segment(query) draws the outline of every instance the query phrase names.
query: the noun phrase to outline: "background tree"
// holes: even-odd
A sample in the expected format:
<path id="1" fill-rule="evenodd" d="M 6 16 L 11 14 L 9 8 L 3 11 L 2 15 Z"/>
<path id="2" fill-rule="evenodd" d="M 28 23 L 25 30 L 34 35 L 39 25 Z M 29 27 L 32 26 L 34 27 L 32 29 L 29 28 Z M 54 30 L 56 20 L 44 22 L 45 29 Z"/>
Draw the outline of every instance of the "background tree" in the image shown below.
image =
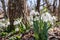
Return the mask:
<path id="1" fill-rule="evenodd" d="M 19 18 L 22 17 L 23 17 L 23 23 L 25 24 L 27 21 L 27 15 L 28 15 L 27 11 L 27 7 L 26 0 L 19 0 L 15 1 L 16 3 L 16 11 L 17 13 L 15 14 L 17 14 Z M 16 17 L 17 17 L 17 16 L 16 16 Z"/>
<path id="2" fill-rule="evenodd" d="M 9 5 L 8 3 L 9 7 L 8 6 L 9 10 L 8 8 L 9 12 L 9 16 L 10 26 L 10 30 L 14 29 L 14 25 L 13 22 L 14 24 L 14 19 L 18 18 L 19 17 L 19 18 L 22 17 L 23 17 L 23 23 L 26 24 L 27 24 L 27 9 L 26 0 L 9 0 Z M 15 16 L 19 16 L 18 17 L 17 17 Z M 17 14 L 18 15 L 16 15 L 16 14 Z"/>
<path id="3" fill-rule="evenodd" d="M 60 20 L 60 14 L 59 14 L 59 10 L 60 10 L 59 6 L 60 7 L 60 2 L 59 2 L 59 4 L 57 4 L 57 2 L 58 0 L 55 0 L 53 1 L 53 5 L 51 5 L 51 3 L 49 3 L 50 1 L 48 2 L 48 0 L 45 0 L 46 4 L 47 4 L 47 9 L 49 10 L 52 15 L 57 16 L 59 21 Z M 58 5 L 58 7 L 57 6 Z M 59 0 L 60 1 L 60 0 Z"/>
<path id="4" fill-rule="evenodd" d="M 14 28 L 14 16 L 16 7 L 15 0 L 9 0 L 8 6 L 9 14 L 9 22 L 10 20 L 9 30 L 8 31 L 14 30 L 15 26 Z"/>
<path id="5" fill-rule="evenodd" d="M 2 7 L 4 11 L 4 17 L 7 18 L 6 10 L 5 1 L 4 0 L 0 0 L 2 4 Z"/>
<path id="6" fill-rule="evenodd" d="M 58 21 L 60 21 L 60 0 L 59 1 L 58 12 Z"/>
<path id="7" fill-rule="evenodd" d="M 39 13 L 40 11 L 40 1 L 42 0 L 37 0 L 37 4 L 36 9 Z"/>

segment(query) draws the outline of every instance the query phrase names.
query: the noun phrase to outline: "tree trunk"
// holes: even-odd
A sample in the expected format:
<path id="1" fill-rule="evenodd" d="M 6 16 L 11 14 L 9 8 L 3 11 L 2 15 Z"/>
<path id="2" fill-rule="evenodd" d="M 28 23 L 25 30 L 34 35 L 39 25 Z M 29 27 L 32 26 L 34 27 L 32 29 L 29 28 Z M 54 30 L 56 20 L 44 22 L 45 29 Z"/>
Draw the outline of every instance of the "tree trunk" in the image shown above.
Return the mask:
<path id="1" fill-rule="evenodd" d="M 40 11 L 40 0 L 37 0 L 37 4 L 36 9 L 39 13 Z"/>
<path id="2" fill-rule="evenodd" d="M 60 21 L 60 0 L 59 1 L 58 12 L 58 21 Z"/>
<path id="3" fill-rule="evenodd" d="M 9 0 L 9 5 L 8 3 L 9 7 L 8 6 L 9 10 L 9 14 L 10 26 L 11 30 L 14 29 L 14 24 L 13 26 L 14 20 L 14 19 L 20 17 L 18 18 L 23 17 L 23 22 L 26 26 L 27 22 L 27 9 L 26 0 Z M 16 14 L 17 14 L 17 15 L 16 16 Z M 17 16 L 19 17 L 16 17 Z"/>
<path id="4" fill-rule="evenodd" d="M 18 7 L 17 12 L 20 14 L 17 16 L 22 17 L 23 17 L 23 23 L 26 24 L 27 22 L 27 13 L 28 15 L 27 10 L 26 0 L 18 0 L 18 4 L 17 5 Z"/>
<path id="5" fill-rule="evenodd" d="M 1 0 L 3 9 L 4 11 L 4 18 L 7 18 L 6 10 L 5 7 L 6 9 L 5 2 L 4 0 L 3 0 Z"/>
<path id="6" fill-rule="evenodd" d="M 8 8 L 9 12 L 9 18 L 10 24 L 9 31 L 14 30 L 14 27 L 15 29 L 13 22 L 14 24 L 14 16 L 16 7 L 15 0 L 9 0 L 8 6 L 9 4 Z"/>
<path id="7" fill-rule="evenodd" d="M 55 5 L 57 2 L 57 0 L 54 0 L 53 5 L 53 15 L 56 16 L 56 5 Z"/>
<path id="8" fill-rule="evenodd" d="M 50 3 L 46 0 L 45 0 L 46 4 L 48 10 L 52 13 L 52 12 L 50 8 L 51 4 L 48 4 Z"/>

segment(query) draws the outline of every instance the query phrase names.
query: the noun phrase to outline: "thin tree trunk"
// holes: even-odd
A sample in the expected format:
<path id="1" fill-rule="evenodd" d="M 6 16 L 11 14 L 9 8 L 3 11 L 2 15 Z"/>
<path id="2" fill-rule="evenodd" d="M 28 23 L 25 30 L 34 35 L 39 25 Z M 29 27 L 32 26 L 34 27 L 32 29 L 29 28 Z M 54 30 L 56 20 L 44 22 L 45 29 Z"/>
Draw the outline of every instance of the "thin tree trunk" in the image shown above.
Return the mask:
<path id="1" fill-rule="evenodd" d="M 3 0 L 1 0 L 3 9 L 4 11 L 4 18 L 7 18 L 6 10 L 5 7 L 6 9 L 5 2 L 4 0 Z"/>
<path id="2" fill-rule="evenodd" d="M 59 1 L 58 12 L 59 12 L 58 15 L 58 21 L 60 21 L 60 0 Z"/>
<path id="3" fill-rule="evenodd" d="M 50 10 L 50 6 L 51 6 L 47 0 L 45 0 L 46 4 L 47 7 L 50 12 L 53 12 Z"/>
<path id="4" fill-rule="evenodd" d="M 56 5 L 55 5 L 57 1 L 58 0 L 54 0 L 53 5 L 53 15 L 56 16 Z"/>
<path id="5" fill-rule="evenodd" d="M 49 4 L 48 0 L 45 0 L 45 1 L 47 5 L 46 5 L 48 10 L 51 11 L 49 12 L 53 14 L 51 15 L 55 15 L 56 7 L 55 5 L 56 1 L 56 0 L 53 1 L 53 5 Z M 51 10 L 51 8 L 52 8 L 52 9 Z"/>
<path id="6" fill-rule="evenodd" d="M 39 13 L 40 11 L 40 0 L 37 0 L 37 4 L 36 9 Z"/>

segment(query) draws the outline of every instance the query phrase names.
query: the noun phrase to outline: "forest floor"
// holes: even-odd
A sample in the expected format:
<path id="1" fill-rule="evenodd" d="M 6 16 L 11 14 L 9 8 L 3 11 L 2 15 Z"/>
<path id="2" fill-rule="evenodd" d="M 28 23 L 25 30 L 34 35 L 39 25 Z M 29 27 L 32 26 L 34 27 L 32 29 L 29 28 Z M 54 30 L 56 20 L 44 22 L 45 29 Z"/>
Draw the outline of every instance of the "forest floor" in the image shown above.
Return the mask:
<path id="1" fill-rule="evenodd" d="M 48 32 L 49 38 L 48 40 L 60 40 L 60 27 L 52 27 L 54 28 L 50 28 Z M 23 35 L 21 40 L 34 40 L 33 34 L 34 34 L 33 30 L 31 30 L 28 32 L 23 34 Z M 3 39 L 1 39 L 0 37 L 0 40 L 10 40 L 8 39 L 1 38 Z"/>
<path id="2" fill-rule="evenodd" d="M 48 30 L 48 34 L 49 38 L 48 36 L 49 39 L 47 40 L 60 40 L 60 25 L 58 26 L 53 27 Z M 29 32 L 25 33 L 22 35 L 22 39 L 20 40 L 34 40 L 35 39 L 33 35 L 34 35 L 34 32 L 32 28 Z M 10 39 L 0 38 L 0 40 L 8 40 Z"/>
<path id="3" fill-rule="evenodd" d="M 54 27 L 52 28 L 48 31 L 49 35 L 49 40 L 60 40 L 60 27 Z"/>

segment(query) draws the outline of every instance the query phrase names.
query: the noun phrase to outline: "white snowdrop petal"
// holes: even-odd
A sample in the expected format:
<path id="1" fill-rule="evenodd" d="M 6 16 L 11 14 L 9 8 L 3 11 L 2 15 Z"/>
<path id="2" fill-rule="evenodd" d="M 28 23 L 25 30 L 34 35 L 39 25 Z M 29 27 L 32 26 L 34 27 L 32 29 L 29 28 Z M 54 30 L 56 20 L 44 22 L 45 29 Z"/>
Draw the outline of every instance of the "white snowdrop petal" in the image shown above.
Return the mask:
<path id="1" fill-rule="evenodd" d="M 53 26 L 55 19 L 56 21 L 56 17 L 52 16 L 51 15 L 50 13 L 46 12 L 47 13 L 43 13 L 41 16 L 41 19 L 46 22 L 48 22 L 49 21 Z"/>
<path id="2" fill-rule="evenodd" d="M 19 31 L 19 28 L 16 28 L 15 31 Z"/>

